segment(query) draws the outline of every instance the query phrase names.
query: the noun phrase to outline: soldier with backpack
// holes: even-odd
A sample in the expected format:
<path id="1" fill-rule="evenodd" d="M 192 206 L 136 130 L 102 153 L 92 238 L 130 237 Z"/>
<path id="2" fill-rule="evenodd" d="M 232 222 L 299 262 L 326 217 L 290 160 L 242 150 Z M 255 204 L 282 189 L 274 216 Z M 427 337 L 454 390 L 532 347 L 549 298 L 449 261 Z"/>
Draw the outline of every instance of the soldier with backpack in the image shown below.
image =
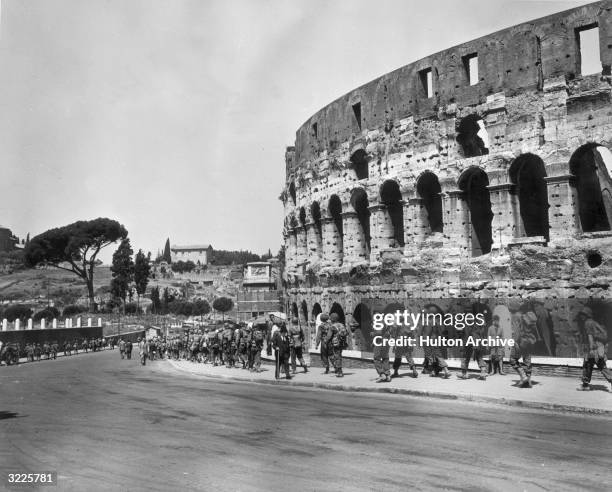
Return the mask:
<path id="1" fill-rule="evenodd" d="M 251 346 L 251 358 L 252 358 L 250 370 L 254 372 L 261 372 L 261 352 L 263 348 L 264 342 L 264 334 L 261 327 L 257 327 L 252 331 L 250 344 Z"/>
<path id="2" fill-rule="evenodd" d="M 320 314 L 320 324 L 317 331 L 315 348 L 321 347 L 320 350 L 320 356 L 322 363 L 325 368 L 325 374 L 329 373 L 330 362 L 329 357 L 331 352 L 327 341 L 328 332 L 329 332 L 331 328 L 331 324 L 329 322 L 329 316 L 325 313 Z"/>
<path id="3" fill-rule="evenodd" d="M 348 332 L 344 324 L 339 321 L 339 317 L 337 313 L 331 313 L 330 317 L 331 327 L 328 333 L 327 340 L 328 346 L 330 346 L 332 355 L 331 360 L 335 370 L 336 377 L 344 377 L 342 366 L 342 351 L 348 347 Z"/>
<path id="4" fill-rule="evenodd" d="M 606 380 L 612 384 L 612 371 L 607 368 L 607 351 L 608 337 L 607 330 L 601 325 L 593 319 L 593 313 L 590 307 L 584 307 L 578 314 L 577 318 L 583 350 L 583 357 L 582 390 L 587 391 L 591 389 L 590 385 L 593 369 L 595 366 L 599 369 Z"/>
<path id="5" fill-rule="evenodd" d="M 132 349 L 133 351 L 133 346 L 132 342 L 128 340 L 126 343 L 126 345 L 125 350 L 127 359 L 131 360 Z"/>
<path id="6" fill-rule="evenodd" d="M 532 367 L 531 360 L 531 356 L 538 338 L 537 335 L 536 316 L 533 312 L 529 311 L 528 306 L 525 304 L 521 306 L 520 310 L 512 315 L 512 327 L 515 344 L 511 349 L 510 358 L 510 365 L 516 370 L 519 375 L 520 379 L 518 387 L 532 388 L 531 377 Z"/>
<path id="7" fill-rule="evenodd" d="M 291 327 L 289 331 L 291 351 L 291 361 L 292 373 L 296 375 L 296 362 L 299 361 L 301 366 L 304 370 L 304 373 L 308 372 L 307 366 L 304 361 L 302 348 L 305 337 L 303 329 L 299 326 L 299 322 L 297 318 L 292 318 L 291 323 Z"/>

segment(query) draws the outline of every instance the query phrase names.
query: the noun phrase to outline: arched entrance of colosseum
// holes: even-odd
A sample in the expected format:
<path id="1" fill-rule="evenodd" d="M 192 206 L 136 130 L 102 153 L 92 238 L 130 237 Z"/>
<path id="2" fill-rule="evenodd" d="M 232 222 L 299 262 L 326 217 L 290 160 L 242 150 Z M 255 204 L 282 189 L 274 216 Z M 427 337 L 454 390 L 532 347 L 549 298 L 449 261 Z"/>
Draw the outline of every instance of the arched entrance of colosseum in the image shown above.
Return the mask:
<path id="1" fill-rule="evenodd" d="M 418 196 L 422 201 L 426 216 L 424 223 L 429 230 L 429 233 L 443 232 L 443 220 L 441 192 L 441 187 L 438 179 L 436 175 L 429 171 L 425 171 L 419 178 L 416 185 L 416 189 Z"/>
<path id="2" fill-rule="evenodd" d="M 293 182 L 291 182 L 289 188 L 289 194 L 292 200 L 294 207 L 296 204 L 296 190 L 295 183 Z"/>
<path id="3" fill-rule="evenodd" d="M 329 200 L 328 207 L 328 213 L 332 220 L 331 237 L 325 238 L 325 241 L 333 246 L 330 250 L 330 254 L 334 257 L 330 260 L 337 262 L 338 266 L 342 263 L 343 249 L 343 231 L 342 208 L 342 204 L 340 198 L 336 195 L 332 195 Z"/>
<path id="4" fill-rule="evenodd" d="M 489 146 L 488 135 L 485 128 L 484 122 L 478 114 L 472 114 L 463 118 L 460 122 L 457 128 L 457 135 L 456 139 L 462 149 L 464 157 L 468 158 L 478 156 L 489 154 Z"/>
<path id="5" fill-rule="evenodd" d="M 371 248 L 370 219 L 369 203 L 366 191 L 361 188 L 357 188 L 351 193 L 350 203 L 353 209 L 357 214 L 359 234 L 358 244 L 360 245 L 357 252 L 358 256 L 367 259 L 369 256 Z"/>
<path id="6" fill-rule="evenodd" d="M 528 153 L 517 157 L 510 167 L 509 174 L 511 182 L 516 185 L 516 194 L 518 198 L 520 214 L 516 224 L 516 237 L 522 237 L 544 236 L 548 241 L 549 237 L 549 224 L 548 211 L 549 207 L 547 187 L 545 179 L 546 173 L 544 162 L 536 155 Z"/>
<path id="7" fill-rule="evenodd" d="M 307 303 L 306 302 L 304 299 L 301 304 L 301 308 L 302 320 L 303 320 L 305 324 L 307 324 L 309 320 Z"/>
<path id="8" fill-rule="evenodd" d="M 359 303 L 356 307 L 353 313 L 353 318 L 358 325 L 358 329 L 354 333 L 354 337 L 356 344 L 356 349 L 367 352 L 373 352 L 372 335 L 372 315 L 367 305 Z"/>
<path id="9" fill-rule="evenodd" d="M 387 180 L 382 185 L 380 191 L 380 202 L 385 205 L 391 227 L 382 232 L 388 232 L 389 242 L 391 247 L 403 247 L 405 243 L 404 239 L 403 206 L 401 191 L 397 182 L 393 180 Z"/>
<path id="10" fill-rule="evenodd" d="M 323 233 L 322 228 L 322 220 L 320 207 L 319 203 L 316 201 L 311 204 L 311 215 L 314 226 L 315 245 L 318 257 L 320 257 L 322 253 L 322 237 Z"/>
<path id="11" fill-rule="evenodd" d="M 334 313 L 338 314 L 339 318 L 339 322 L 344 323 L 345 323 L 345 314 L 343 308 L 337 303 L 333 303 L 332 307 L 330 309 L 330 316 L 333 312 Z"/>
<path id="12" fill-rule="evenodd" d="M 610 224 L 612 217 L 612 180 L 611 176 L 612 168 L 612 156 L 607 148 L 592 143 L 584 145 L 577 149 L 572 156 L 569 163 L 570 171 L 576 178 L 576 186 L 578 198 L 578 211 L 583 232 L 592 232 L 610 230 Z"/>
<path id="13" fill-rule="evenodd" d="M 476 167 L 471 167 L 462 173 L 459 179 L 458 186 L 464 193 L 464 200 L 469 212 L 468 237 L 472 256 L 474 257 L 490 253 L 492 244 L 492 222 L 493 214 L 491 208 L 490 194 L 488 188 L 489 182 L 487 174 L 481 169 Z"/>
<path id="14" fill-rule="evenodd" d="M 359 149 L 352 154 L 350 158 L 351 163 L 354 171 L 358 180 L 365 179 L 369 178 L 369 166 L 368 164 L 369 160 L 367 155 L 364 149 Z"/>

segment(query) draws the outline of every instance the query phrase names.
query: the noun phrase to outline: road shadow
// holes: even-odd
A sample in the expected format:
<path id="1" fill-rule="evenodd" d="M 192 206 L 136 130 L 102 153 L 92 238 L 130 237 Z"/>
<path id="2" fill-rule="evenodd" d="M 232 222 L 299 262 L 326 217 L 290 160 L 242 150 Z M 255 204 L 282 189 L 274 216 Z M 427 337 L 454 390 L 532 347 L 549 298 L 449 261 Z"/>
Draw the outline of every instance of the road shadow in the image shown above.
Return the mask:
<path id="1" fill-rule="evenodd" d="M 14 412 L 6 411 L 0 411 L 0 420 L 16 418 L 21 418 L 21 417 L 18 413 Z"/>
<path id="2" fill-rule="evenodd" d="M 594 391 L 598 391 L 609 392 L 608 386 L 600 384 L 592 384 L 591 386 L 591 390 Z"/>

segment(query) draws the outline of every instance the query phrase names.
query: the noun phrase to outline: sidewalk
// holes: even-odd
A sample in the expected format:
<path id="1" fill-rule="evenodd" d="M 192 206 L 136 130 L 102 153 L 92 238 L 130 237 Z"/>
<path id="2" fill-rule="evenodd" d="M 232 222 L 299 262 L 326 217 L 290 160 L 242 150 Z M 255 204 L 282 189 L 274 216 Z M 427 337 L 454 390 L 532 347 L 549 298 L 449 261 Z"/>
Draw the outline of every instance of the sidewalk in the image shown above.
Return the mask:
<path id="1" fill-rule="evenodd" d="M 342 391 L 395 393 L 423 397 L 493 403 L 521 407 L 612 416 L 612 393 L 607 382 L 593 381 L 593 391 L 579 391 L 580 380 L 563 377 L 535 376 L 532 380 L 534 385 L 532 389 L 514 387 L 519 378 L 513 370 L 504 376 L 496 375 L 488 377 L 486 381 L 479 381 L 476 374 L 470 374 L 470 380 L 457 380 L 458 371 L 453 371 L 450 379 L 435 378 L 422 374 L 416 379 L 409 376 L 407 366 L 400 369 L 400 378 L 395 378 L 389 383 L 376 383 L 377 376 L 375 369 L 346 368 L 344 378 L 336 378 L 334 374 L 325 375 L 320 367 L 313 367 L 305 375 L 300 367 L 292 380 L 274 380 L 274 365 L 262 365 L 262 373 L 252 373 L 239 368 L 230 369 L 220 366 L 215 367 L 209 364 L 194 363 L 183 360 L 167 360 L 173 367 L 190 374 L 212 378 L 325 389 Z"/>

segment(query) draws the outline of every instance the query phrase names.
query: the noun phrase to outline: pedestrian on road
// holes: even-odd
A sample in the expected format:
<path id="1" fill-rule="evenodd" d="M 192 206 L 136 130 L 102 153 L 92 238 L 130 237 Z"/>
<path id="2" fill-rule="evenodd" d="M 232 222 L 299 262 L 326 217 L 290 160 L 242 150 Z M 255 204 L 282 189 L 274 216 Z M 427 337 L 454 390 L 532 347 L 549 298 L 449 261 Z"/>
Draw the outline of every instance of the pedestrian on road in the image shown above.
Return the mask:
<path id="1" fill-rule="evenodd" d="M 378 383 L 391 381 L 389 361 L 390 355 L 390 349 L 388 341 L 391 337 L 392 331 L 396 331 L 398 329 L 383 323 L 383 328 L 378 331 L 373 331 L 371 335 L 373 339 L 379 336 L 378 343 L 373 344 L 373 356 L 374 366 L 379 376 L 376 382 Z"/>
<path id="2" fill-rule="evenodd" d="M 339 321 L 339 316 L 336 312 L 330 314 L 331 329 L 329 330 L 327 338 L 328 344 L 331 348 L 332 354 L 331 360 L 335 370 L 336 377 L 344 377 L 342 365 L 342 352 L 348 345 L 348 332 L 344 324 Z"/>
<path id="3" fill-rule="evenodd" d="M 489 370 L 488 371 L 489 374 L 494 374 L 497 372 L 501 375 L 505 375 L 503 368 L 504 347 L 500 345 L 491 347 L 490 354 Z M 497 315 L 493 315 L 492 324 L 488 329 L 488 337 L 495 339 L 503 339 L 503 329 L 500 325 L 500 317 Z"/>
<path id="4" fill-rule="evenodd" d="M 325 374 L 329 374 L 330 362 L 330 350 L 328 342 L 328 334 L 331 329 L 331 325 L 329 322 L 329 317 L 327 313 L 322 313 L 319 318 L 321 322 L 318 328 L 316 338 L 316 342 L 315 348 L 318 348 L 320 345 L 320 356 L 322 364 L 325 369 Z"/>
<path id="5" fill-rule="evenodd" d="M 528 306 L 525 304 L 520 307 L 519 311 L 512 315 L 512 322 L 513 336 L 515 343 L 511 349 L 510 360 L 511 367 L 516 370 L 519 375 L 520 379 L 518 387 L 532 388 L 531 378 L 532 368 L 531 357 L 535 345 L 537 341 L 537 334 L 536 317 L 534 313 L 528 310 Z"/>
<path id="6" fill-rule="evenodd" d="M 588 307 L 584 307 L 579 313 L 577 317 L 583 350 L 583 357 L 582 390 L 591 390 L 590 384 L 593 370 L 595 366 L 599 369 L 606 380 L 612 385 L 612 371 L 607 368 L 607 359 L 608 337 L 607 330 L 594 320 L 592 310 Z"/>
<path id="7" fill-rule="evenodd" d="M 281 368 L 284 372 L 287 380 L 291 380 L 291 376 L 289 370 L 290 346 L 290 338 L 286 326 L 283 322 L 279 328 L 279 330 L 275 332 L 272 341 L 272 345 L 275 351 L 276 367 L 275 374 L 275 378 L 279 380 Z"/>
<path id="8" fill-rule="evenodd" d="M 396 346 L 394 350 L 393 373 L 391 377 L 399 377 L 399 369 L 402 363 L 402 358 L 405 357 L 413 378 L 418 378 L 418 373 L 413 356 L 414 347 L 407 344 L 403 346 Z M 413 343 L 416 343 L 416 332 L 407 326 L 403 325 L 396 328 L 392 335 L 393 338 L 398 339 L 409 339 L 413 340 Z"/>
<path id="9" fill-rule="evenodd" d="M 299 361 L 301 366 L 304 370 L 304 373 L 308 372 L 306 364 L 304 361 L 302 349 L 305 337 L 303 329 L 299 325 L 299 320 L 296 318 L 292 318 L 289 332 L 291 347 L 291 360 L 292 374 L 296 374 L 296 369 L 297 361 Z"/>

